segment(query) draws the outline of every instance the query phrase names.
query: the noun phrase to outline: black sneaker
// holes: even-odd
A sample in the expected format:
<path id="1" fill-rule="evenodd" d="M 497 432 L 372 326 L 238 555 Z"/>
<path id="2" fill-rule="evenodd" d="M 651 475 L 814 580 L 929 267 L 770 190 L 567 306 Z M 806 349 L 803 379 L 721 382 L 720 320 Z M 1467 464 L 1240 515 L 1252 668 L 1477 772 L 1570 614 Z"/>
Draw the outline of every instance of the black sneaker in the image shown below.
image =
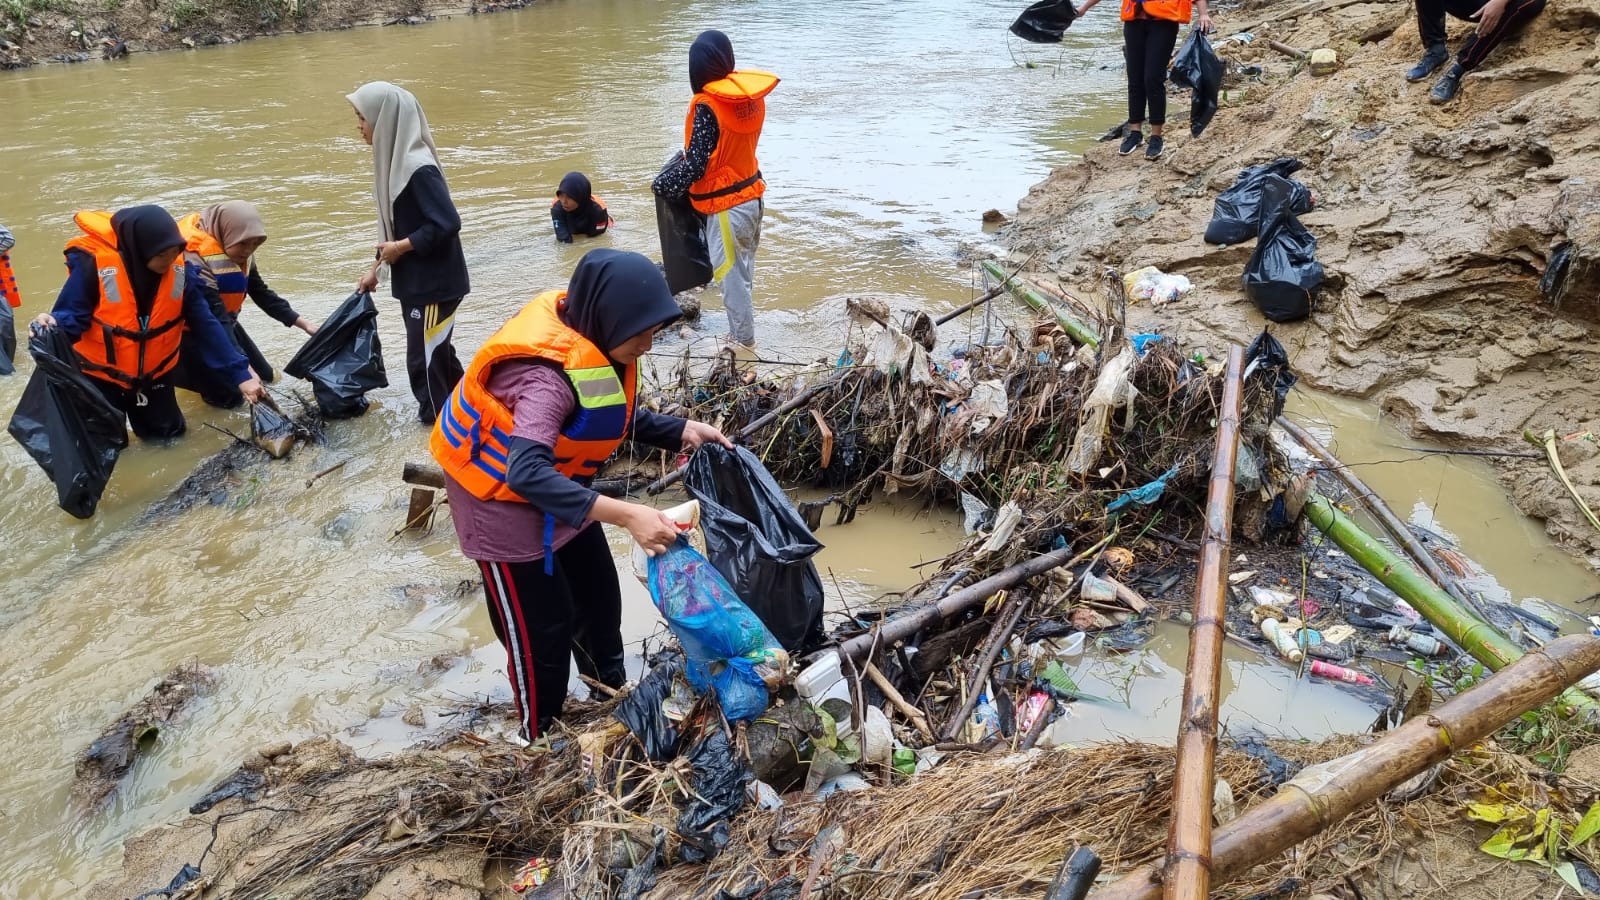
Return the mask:
<path id="1" fill-rule="evenodd" d="M 1143 136 L 1142 131 L 1136 130 L 1128 131 L 1119 148 L 1119 154 L 1125 156 L 1131 154 L 1140 146 L 1143 141 Z"/>
<path id="2" fill-rule="evenodd" d="M 1437 104 L 1447 103 L 1455 97 L 1459 90 L 1461 78 L 1466 74 L 1458 63 L 1436 82 L 1430 92 L 1430 99 L 1432 103 Z"/>
<path id="3" fill-rule="evenodd" d="M 1449 51 L 1445 45 L 1435 45 L 1428 47 L 1420 61 L 1406 73 L 1406 77 L 1409 82 L 1418 82 L 1428 77 L 1449 59 Z"/>
<path id="4" fill-rule="evenodd" d="M 1146 147 L 1145 158 L 1152 161 L 1160 158 L 1164 148 L 1164 141 L 1161 135 L 1156 135 L 1151 137 Z"/>

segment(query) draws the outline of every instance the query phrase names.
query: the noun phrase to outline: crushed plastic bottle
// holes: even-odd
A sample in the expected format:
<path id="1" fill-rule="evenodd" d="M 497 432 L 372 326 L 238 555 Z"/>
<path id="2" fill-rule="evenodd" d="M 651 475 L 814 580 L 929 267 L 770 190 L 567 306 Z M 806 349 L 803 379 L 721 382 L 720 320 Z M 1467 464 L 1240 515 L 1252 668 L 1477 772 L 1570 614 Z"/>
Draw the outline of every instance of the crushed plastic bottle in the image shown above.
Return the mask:
<path id="1" fill-rule="evenodd" d="M 1396 624 L 1387 635 L 1387 639 L 1391 644 L 1401 645 L 1414 652 L 1424 656 L 1437 656 L 1446 653 L 1448 649 L 1442 642 L 1430 636 L 1414 633 L 1402 626 Z"/>

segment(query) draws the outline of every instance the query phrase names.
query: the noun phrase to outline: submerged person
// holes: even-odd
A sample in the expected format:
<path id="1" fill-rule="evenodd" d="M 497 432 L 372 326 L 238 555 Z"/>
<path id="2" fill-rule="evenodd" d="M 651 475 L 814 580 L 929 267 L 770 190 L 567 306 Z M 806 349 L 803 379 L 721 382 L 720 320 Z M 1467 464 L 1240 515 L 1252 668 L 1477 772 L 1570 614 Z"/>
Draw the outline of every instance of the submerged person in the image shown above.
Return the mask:
<path id="1" fill-rule="evenodd" d="M 35 318 L 37 325 L 60 328 L 72 341 L 82 370 L 112 405 L 124 412 L 136 435 L 145 440 L 171 438 L 185 433 L 186 425 L 176 399 L 171 375 L 183 352 L 194 354 L 190 362 L 231 378 L 243 398 L 255 404 L 266 392 L 213 312 L 201 289 L 199 273 L 181 259 L 187 243 L 170 214 L 160 206 L 144 205 L 111 212 L 79 211 L 74 220 L 84 234 L 68 242 L 64 251 L 69 274 L 52 310 Z M 194 333 L 191 342 L 182 340 L 185 327 Z"/>
<path id="2" fill-rule="evenodd" d="M 1119 150 L 1120 155 L 1130 155 L 1144 144 L 1146 160 L 1158 160 L 1164 151 L 1164 130 L 1167 106 L 1166 79 L 1179 32 L 1197 11 L 1195 24 L 1204 35 L 1214 30 L 1206 0 L 1122 0 L 1120 15 L 1123 26 L 1125 68 L 1128 86 L 1128 116 Z M 1086 0 L 1077 13 L 1082 16 L 1095 6 L 1100 0 Z M 1151 134 L 1146 145 L 1143 130 L 1147 111 Z"/>
<path id="3" fill-rule="evenodd" d="M 460 238 L 461 220 L 448 191 L 428 124 L 416 97 L 401 87 L 382 81 L 367 83 L 346 97 L 354 108 L 363 140 L 374 149 L 374 193 L 379 219 L 381 241 L 377 246 L 377 259 L 357 284 L 358 291 L 370 292 L 376 288 L 382 266 L 389 266 L 391 293 L 401 304 L 407 340 L 407 373 L 421 423 L 432 425 L 439 409 L 464 372 L 451 342 L 456 309 L 471 288 Z"/>
<path id="4" fill-rule="evenodd" d="M 562 178 L 550 209 L 553 227 L 558 241 L 565 243 L 573 243 L 575 235 L 594 237 L 605 233 L 613 222 L 603 201 L 593 193 L 589 180 L 582 172 L 569 172 Z"/>
<path id="5" fill-rule="evenodd" d="M 718 30 L 702 31 L 689 50 L 689 73 L 693 95 L 685 121 L 684 154 L 678 164 L 662 171 L 653 182 L 653 192 L 672 200 L 686 195 L 694 209 L 705 217 L 704 231 L 715 281 L 719 282 L 733 342 L 754 349 L 753 265 L 760 237 L 766 185 L 755 154 L 765 117 L 765 98 L 780 80 L 770 73 L 736 69 L 734 52 L 728 37 Z"/>
<path id="6" fill-rule="evenodd" d="M 238 320 L 246 296 L 265 313 L 285 326 L 297 327 L 309 335 L 314 335 L 318 327 L 296 312 L 288 302 L 269 287 L 258 271 L 253 255 L 268 239 L 262 218 L 254 204 L 235 200 L 209 206 L 200 212 L 181 217 L 177 223 L 186 243 L 185 261 L 199 273 L 201 289 L 211 304 L 213 313 L 248 360 L 254 373 L 265 382 L 274 381 L 275 371 Z M 188 362 L 199 355 L 189 350 L 195 339 L 193 329 L 184 329 L 183 350 L 174 373 L 175 386 L 197 392 L 210 405 L 225 408 L 237 407 L 243 400 L 236 387 L 223 376 Z"/>
<path id="7" fill-rule="evenodd" d="M 594 474 L 625 438 L 674 451 L 713 442 L 732 447 L 727 438 L 712 425 L 657 413 L 636 404 L 637 360 L 651 348 L 655 332 L 681 314 L 656 264 L 635 253 L 598 248 L 581 258 L 566 290 L 541 293 L 497 331 L 476 354 L 431 434 L 430 450 L 447 474 L 446 486 L 462 553 L 480 566 L 494 630 L 505 649 L 521 739 L 530 741 L 546 731 L 563 708 L 574 654 L 580 672 L 614 688 L 625 682 L 620 583 L 601 522 L 622 527 L 651 555 L 663 552 L 679 535 L 673 521 L 653 507 L 599 495 L 588 486 Z"/>
<path id="8" fill-rule="evenodd" d="M 1502 42 L 1522 29 L 1542 12 L 1547 0 L 1416 0 L 1419 33 L 1425 48 L 1423 58 L 1406 73 L 1407 80 L 1413 82 L 1424 80 L 1449 59 L 1446 25 L 1448 16 L 1477 23 L 1477 27 L 1463 43 L 1452 66 L 1435 84 L 1430 92 L 1430 101 L 1439 105 L 1453 99 L 1459 91 L 1461 80 L 1465 74 L 1475 68 Z"/>

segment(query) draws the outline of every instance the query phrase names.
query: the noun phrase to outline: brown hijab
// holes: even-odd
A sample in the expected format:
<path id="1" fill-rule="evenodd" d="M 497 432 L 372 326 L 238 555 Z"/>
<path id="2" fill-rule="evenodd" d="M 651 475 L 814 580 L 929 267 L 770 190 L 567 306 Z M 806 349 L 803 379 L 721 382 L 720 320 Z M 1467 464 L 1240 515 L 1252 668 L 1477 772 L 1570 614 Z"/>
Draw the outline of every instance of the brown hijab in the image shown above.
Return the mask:
<path id="1" fill-rule="evenodd" d="M 206 207 L 201 213 L 198 223 L 200 229 L 211 235 L 226 249 L 244 241 L 257 238 L 265 239 L 267 235 L 262 219 L 255 205 L 247 201 L 232 200 Z"/>

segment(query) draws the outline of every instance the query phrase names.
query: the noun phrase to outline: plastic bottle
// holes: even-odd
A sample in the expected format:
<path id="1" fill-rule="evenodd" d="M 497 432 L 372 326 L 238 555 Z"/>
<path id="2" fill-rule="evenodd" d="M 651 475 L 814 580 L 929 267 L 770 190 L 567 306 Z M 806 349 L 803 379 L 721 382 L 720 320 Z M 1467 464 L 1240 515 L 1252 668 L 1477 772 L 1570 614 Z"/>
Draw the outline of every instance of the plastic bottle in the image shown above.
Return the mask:
<path id="1" fill-rule="evenodd" d="M 1430 636 L 1413 633 L 1402 626 L 1397 625 L 1392 628 L 1386 639 L 1391 643 L 1404 646 L 1414 652 L 1424 656 L 1437 656 L 1447 652 L 1447 647 L 1438 640 Z"/>
<path id="2" fill-rule="evenodd" d="M 1349 683 L 1363 685 L 1371 685 L 1375 683 L 1373 678 L 1353 670 L 1319 660 L 1312 660 L 1309 671 L 1314 675 L 1340 680 Z"/>
<path id="3" fill-rule="evenodd" d="M 977 733 L 974 742 L 980 741 L 1000 731 L 998 709 L 986 693 L 979 695 L 979 699 L 972 715 L 971 723 Z"/>
<path id="4" fill-rule="evenodd" d="M 1278 620 L 1269 618 L 1262 620 L 1259 627 L 1262 634 L 1284 659 L 1290 662 L 1297 663 L 1303 659 L 1304 653 L 1298 646 L 1293 636 L 1287 633 Z"/>

